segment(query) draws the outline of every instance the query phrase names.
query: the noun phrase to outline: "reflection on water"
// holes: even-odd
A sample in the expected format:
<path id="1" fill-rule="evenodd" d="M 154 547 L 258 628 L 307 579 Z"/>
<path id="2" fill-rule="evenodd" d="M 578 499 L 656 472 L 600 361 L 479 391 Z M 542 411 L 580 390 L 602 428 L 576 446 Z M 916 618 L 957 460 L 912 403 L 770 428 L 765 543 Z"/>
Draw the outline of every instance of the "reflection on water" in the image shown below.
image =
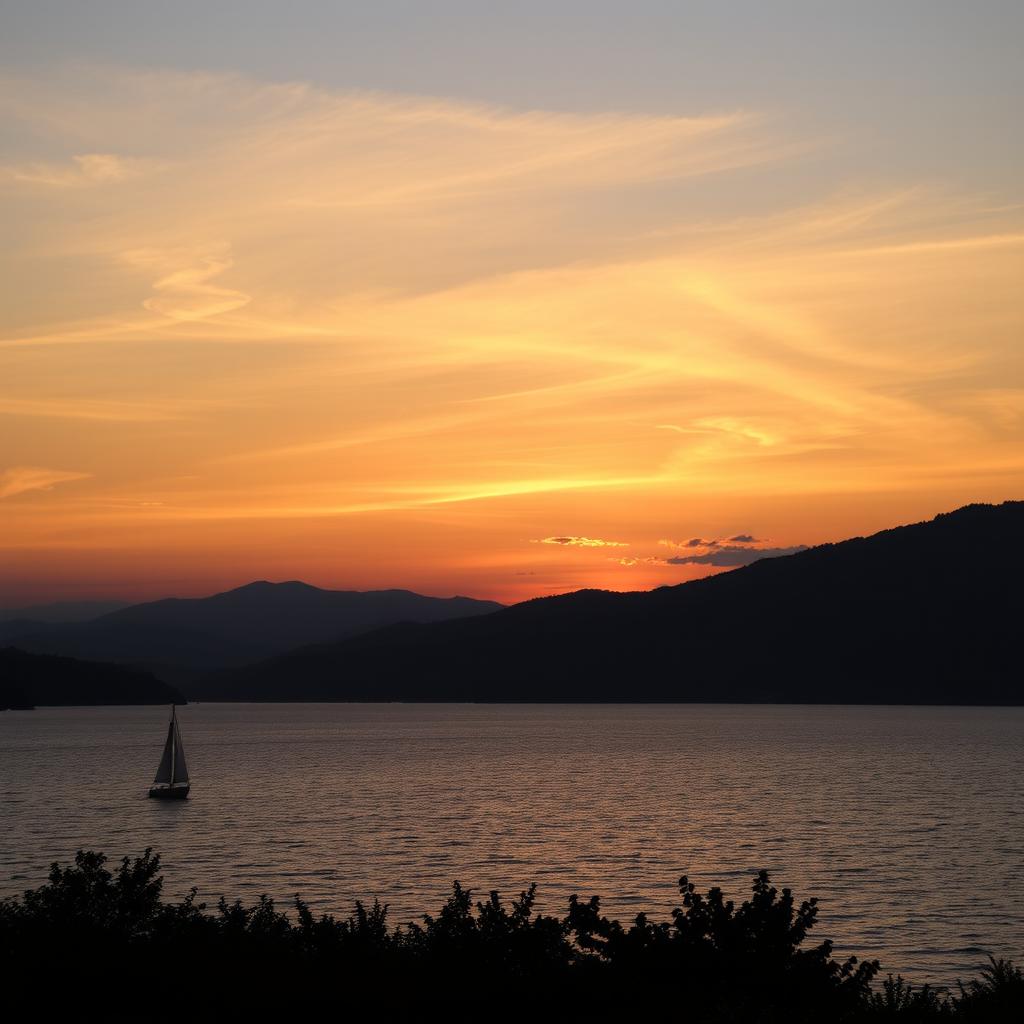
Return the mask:
<path id="1" fill-rule="evenodd" d="M 167 726 L 164 708 L 64 708 L 0 714 L 0 894 L 40 884 L 51 859 L 67 860 L 79 846 L 132 855 L 150 844 L 163 854 L 168 894 L 178 896 L 196 883 L 203 898 L 303 895 L 319 910 L 348 911 L 354 898 L 378 897 L 391 904 L 393 924 L 438 908 L 454 878 L 478 890 L 517 891 L 536 880 L 544 909 L 563 909 L 569 893 L 602 894 L 608 911 L 620 917 L 672 908 L 678 875 L 743 896 L 753 872 L 764 865 L 799 897 L 817 894 L 823 907 L 816 938 L 833 937 L 839 953 L 881 957 L 884 968 L 940 983 L 973 974 L 987 951 L 1024 960 L 1024 709 L 699 706 L 248 705 L 200 704 L 178 709 L 194 787 L 189 801 L 164 803 L 146 799 Z"/>

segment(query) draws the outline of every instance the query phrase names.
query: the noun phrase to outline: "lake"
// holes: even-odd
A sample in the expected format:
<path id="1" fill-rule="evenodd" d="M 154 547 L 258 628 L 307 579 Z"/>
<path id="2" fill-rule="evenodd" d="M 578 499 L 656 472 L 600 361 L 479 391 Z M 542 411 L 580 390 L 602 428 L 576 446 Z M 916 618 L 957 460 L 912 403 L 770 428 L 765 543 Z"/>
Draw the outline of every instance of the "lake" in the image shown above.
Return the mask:
<path id="1" fill-rule="evenodd" d="M 743 899 L 758 867 L 801 897 L 819 896 L 822 911 L 812 939 L 834 938 L 838 954 L 881 958 L 885 970 L 944 984 L 975 975 L 987 952 L 1024 960 L 1024 708 L 618 705 L 192 704 L 178 711 L 194 789 L 188 802 L 149 801 L 146 795 L 166 736 L 166 707 L 54 708 L 0 713 L 0 895 L 40 884 L 52 859 L 68 861 L 79 847 L 102 850 L 115 858 L 152 846 L 163 855 L 167 895 L 181 896 L 194 884 L 203 898 L 301 895 L 318 910 L 347 913 L 356 897 L 390 903 L 393 925 L 440 908 L 454 878 L 482 894 L 494 887 L 511 896 L 536 880 L 544 909 L 563 912 L 569 893 L 603 895 L 605 911 L 624 919 L 642 910 L 662 915 L 675 905 L 679 875 Z"/>

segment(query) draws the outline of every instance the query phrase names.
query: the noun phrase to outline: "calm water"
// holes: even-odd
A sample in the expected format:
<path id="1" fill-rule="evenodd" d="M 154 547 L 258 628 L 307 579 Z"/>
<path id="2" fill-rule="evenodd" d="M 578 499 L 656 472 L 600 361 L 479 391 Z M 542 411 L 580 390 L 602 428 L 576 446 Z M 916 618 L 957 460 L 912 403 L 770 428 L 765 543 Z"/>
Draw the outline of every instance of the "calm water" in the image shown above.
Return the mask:
<path id="1" fill-rule="evenodd" d="M 196 883 L 203 897 L 301 894 L 320 910 L 347 911 L 354 899 L 377 896 L 391 904 L 395 924 L 439 907 L 454 877 L 476 889 L 514 892 L 536 880 L 546 909 L 563 909 L 569 893 L 603 894 L 607 910 L 619 916 L 672 908 L 679 874 L 742 897 L 756 868 L 764 866 L 800 897 L 817 894 L 823 904 L 817 938 L 833 937 L 839 952 L 881 957 L 885 968 L 939 983 L 974 974 L 987 951 L 1024 960 L 1024 709 L 699 706 L 245 705 L 196 704 L 180 709 L 181 727 L 194 785 L 188 802 L 167 804 L 145 798 L 166 733 L 166 708 L 69 708 L 0 713 L 0 894 L 40 884 L 51 859 L 68 860 L 78 846 L 131 855 L 151 844 L 163 854 L 168 893 L 178 896 Z"/>

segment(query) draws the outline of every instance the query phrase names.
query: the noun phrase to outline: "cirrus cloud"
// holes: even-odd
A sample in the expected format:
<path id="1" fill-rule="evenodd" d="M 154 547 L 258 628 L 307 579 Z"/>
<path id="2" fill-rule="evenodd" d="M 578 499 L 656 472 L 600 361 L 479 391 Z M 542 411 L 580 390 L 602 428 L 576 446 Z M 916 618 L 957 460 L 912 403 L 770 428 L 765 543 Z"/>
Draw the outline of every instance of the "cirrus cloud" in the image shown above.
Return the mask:
<path id="1" fill-rule="evenodd" d="M 73 492 L 4 504 L 4 549 L 20 577 L 36 576 L 42 551 L 61 550 L 57 574 L 93 580 L 93 551 L 106 550 L 126 580 L 183 551 L 183 578 L 204 579 L 226 555 L 224 523 L 236 524 L 231 547 L 289 559 L 289 573 L 324 573 L 324 547 L 344 532 L 334 563 L 369 587 L 386 578 L 480 592 L 500 569 L 524 565 L 523 538 L 586 551 L 552 558 L 538 585 L 487 593 L 508 601 L 543 589 L 622 582 L 616 556 L 637 555 L 631 582 L 651 585 L 743 565 L 802 535 L 815 541 L 843 535 L 855 514 L 843 495 L 893 493 L 923 512 L 948 491 L 1000 493 L 1024 480 L 1019 281 L 1024 211 L 961 190 L 884 176 L 864 182 L 825 176 L 793 204 L 790 127 L 752 111 L 687 117 L 648 113 L 520 111 L 427 97 L 332 91 L 228 75 L 74 69 L 3 77 L 0 213 L 13 243 L 5 249 L 0 325 L 0 413 L 22 420 L 0 436 L 0 466 L 88 466 L 101 481 Z M 8 496 L 61 483 L 45 475 L 4 480 Z M 792 533 L 774 541 L 734 525 L 788 521 Z M 557 523 L 586 525 L 592 537 L 546 534 Z M 151 545 L 157 520 L 174 543 Z M 352 529 L 319 533 L 343 515 Z M 407 524 L 396 551 L 394 512 Z M 685 539 L 697 524 L 721 533 Z M 678 534 L 678 509 L 696 518 Z"/>
<path id="2" fill-rule="evenodd" d="M 579 536 L 552 536 L 533 542 L 537 543 L 564 546 L 590 547 L 596 548 L 605 547 L 626 547 L 629 543 Z"/>
<path id="3" fill-rule="evenodd" d="M 84 153 L 73 155 L 70 162 L 62 163 L 33 162 L 28 164 L 0 167 L 0 179 L 27 185 L 38 185 L 62 188 L 113 184 L 138 176 L 151 166 L 151 162 L 125 157 L 112 153 Z"/>
<path id="4" fill-rule="evenodd" d="M 90 474 L 49 469 L 40 467 L 20 466 L 10 468 L 0 473 L 0 499 L 6 499 L 22 493 L 41 490 L 49 490 L 57 484 L 87 478 Z"/>

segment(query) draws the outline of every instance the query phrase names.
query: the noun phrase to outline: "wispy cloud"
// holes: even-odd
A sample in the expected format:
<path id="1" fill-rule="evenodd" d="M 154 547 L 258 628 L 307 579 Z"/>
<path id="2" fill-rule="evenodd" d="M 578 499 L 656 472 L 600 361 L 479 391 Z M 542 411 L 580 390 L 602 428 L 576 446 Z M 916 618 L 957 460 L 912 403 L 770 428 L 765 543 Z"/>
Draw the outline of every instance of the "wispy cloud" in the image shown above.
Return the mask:
<path id="1" fill-rule="evenodd" d="M 805 545 L 780 546 L 769 546 L 750 533 L 739 533 L 722 540 L 696 537 L 681 541 L 662 539 L 657 542 L 659 546 L 668 548 L 678 553 L 668 556 L 651 556 L 620 559 L 619 564 L 628 567 L 643 565 L 676 566 L 705 566 L 721 568 L 732 568 L 750 564 L 761 559 L 793 554 L 807 549 Z"/>
<path id="2" fill-rule="evenodd" d="M 599 539 L 580 536 L 552 536 L 533 543 L 564 546 L 574 546 L 590 548 L 615 547 L 626 547 L 629 543 Z"/>
<path id="3" fill-rule="evenodd" d="M 684 541 L 676 541 L 668 539 L 659 539 L 658 544 L 665 547 L 681 550 L 699 548 L 706 548 L 710 549 L 717 548 L 727 545 L 741 545 L 763 543 L 759 539 L 748 533 L 742 533 L 728 537 L 724 541 L 717 539 L 706 539 L 699 537 L 690 538 Z"/>
<path id="4" fill-rule="evenodd" d="M 85 153 L 73 155 L 69 161 L 62 163 L 50 163 L 40 162 L 21 165 L 0 165 L 0 180 L 29 185 L 63 188 L 75 188 L 115 184 L 140 175 L 153 167 L 152 163 L 110 153 Z"/>
<path id="5" fill-rule="evenodd" d="M 410 569 L 470 589 L 543 558 L 564 568 L 543 586 L 659 582 L 694 576 L 803 541 L 842 537 L 859 503 L 840 496 L 898 493 L 915 513 L 1024 485 L 1020 279 L 1024 208 L 883 174 L 869 187 L 839 178 L 807 179 L 807 202 L 793 203 L 791 156 L 819 145 L 752 111 L 711 111 L 705 116 L 510 110 L 455 100 L 326 90 L 225 75 L 78 69 L 3 80 L 0 125 L 5 137 L 0 214 L 13 244 L 0 253 L 0 415 L 25 419 L 0 435 L 0 464 L 89 466 L 96 477 L 50 501 L 6 504 L 4 541 L 26 572 L 36 549 L 137 550 L 153 534 L 132 529 L 142 515 L 194 566 L 242 549 L 356 566 L 406 584 Z M 560 524 L 585 524 L 591 538 L 568 535 L 546 547 L 523 544 Z M 678 522 L 723 524 L 722 537 L 682 537 Z M 628 574 L 604 556 L 631 556 Z"/>
<path id="6" fill-rule="evenodd" d="M 155 294 L 143 302 L 143 308 L 175 321 L 202 321 L 240 308 L 251 302 L 251 296 L 244 292 L 213 284 L 213 280 L 228 271 L 234 265 L 227 243 L 205 248 L 200 248 L 189 251 L 150 249 L 130 250 L 122 253 L 122 259 L 131 266 L 157 270 L 159 275 L 151 284 Z"/>
<path id="7" fill-rule="evenodd" d="M 89 474 L 56 470 L 39 467 L 18 466 L 0 472 L 0 499 L 4 499 L 28 492 L 37 491 L 48 491 L 58 484 L 87 478 Z"/>

